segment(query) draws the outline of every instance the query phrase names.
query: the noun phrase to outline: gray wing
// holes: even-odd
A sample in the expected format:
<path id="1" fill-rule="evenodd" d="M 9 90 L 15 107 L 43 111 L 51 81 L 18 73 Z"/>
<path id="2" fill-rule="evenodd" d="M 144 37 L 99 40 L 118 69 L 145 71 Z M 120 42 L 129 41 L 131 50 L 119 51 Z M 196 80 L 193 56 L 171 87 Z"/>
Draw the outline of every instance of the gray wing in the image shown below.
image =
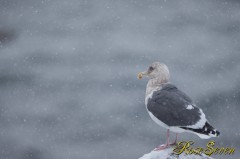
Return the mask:
<path id="1" fill-rule="evenodd" d="M 186 94 L 179 90 L 173 85 L 171 84 L 166 84 L 161 90 L 154 92 L 152 98 L 148 100 L 147 107 L 147 108 L 153 115 L 164 123 L 169 126 L 187 126 L 196 124 L 200 119 L 200 117 L 201 113 L 199 108 L 194 105 L 192 101 Z M 192 109 L 187 109 L 190 104 L 191 108 Z"/>

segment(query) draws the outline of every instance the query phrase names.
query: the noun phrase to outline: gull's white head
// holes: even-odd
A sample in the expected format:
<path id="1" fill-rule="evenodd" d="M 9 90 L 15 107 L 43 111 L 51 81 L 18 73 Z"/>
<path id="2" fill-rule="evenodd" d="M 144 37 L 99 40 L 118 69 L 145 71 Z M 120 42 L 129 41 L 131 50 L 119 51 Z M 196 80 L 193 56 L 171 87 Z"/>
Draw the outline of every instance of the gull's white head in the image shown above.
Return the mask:
<path id="1" fill-rule="evenodd" d="M 140 79 L 144 76 L 148 77 L 152 79 L 157 79 L 162 83 L 164 83 L 169 82 L 170 76 L 168 67 L 164 64 L 159 62 L 153 62 L 148 68 L 147 70 L 138 74 L 138 79 Z"/>

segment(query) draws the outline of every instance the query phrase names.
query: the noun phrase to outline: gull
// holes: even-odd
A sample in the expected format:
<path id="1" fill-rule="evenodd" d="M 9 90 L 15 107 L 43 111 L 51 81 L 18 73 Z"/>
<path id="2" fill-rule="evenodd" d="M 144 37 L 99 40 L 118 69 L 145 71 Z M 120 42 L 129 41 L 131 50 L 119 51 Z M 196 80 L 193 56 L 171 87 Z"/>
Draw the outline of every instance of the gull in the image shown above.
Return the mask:
<path id="1" fill-rule="evenodd" d="M 146 88 L 145 103 L 148 113 L 153 121 L 154 121 L 159 125 L 167 129 L 167 139 L 166 144 L 161 145 L 154 150 L 160 150 L 164 149 L 169 146 L 176 144 L 178 135 L 178 133 L 187 132 L 193 133 L 197 135 L 202 139 L 206 139 L 219 136 L 220 132 L 213 128 L 209 123 L 204 113 L 201 108 L 197 107 L 190 97 L 180 90 L 174 85 L 169 82 L 170 78 L 169 68 L 164 64 L 159 62 L 154 62 L 149 66 L 147 70 L 138 74 L 138 79 L 140 79 L 144 76 L 149 78 Z M 176 137 L 174 142 L 170 144 L 170 131 L 176 133 Z"/>

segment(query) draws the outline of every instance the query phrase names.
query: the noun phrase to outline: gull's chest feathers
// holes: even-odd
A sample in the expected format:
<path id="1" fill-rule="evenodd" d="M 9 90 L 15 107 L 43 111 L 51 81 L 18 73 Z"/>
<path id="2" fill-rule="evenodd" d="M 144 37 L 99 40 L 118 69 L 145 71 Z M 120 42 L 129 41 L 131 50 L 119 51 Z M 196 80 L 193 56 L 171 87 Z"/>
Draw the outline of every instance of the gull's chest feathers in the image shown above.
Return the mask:
<path id="1" fill-rule="evenodd" d="M 145 99 L 145 103 L 147 111 L 149 114 L 152 120 L 154 121 L 159 125 L 168 129 L 170 128 L 164 123 L 155 117 L 148 109 L 148 104 L 149 100 L 151 100 L 155 92 L 161 90 L 162 88 L 162 86 L 157 86 L 157 87 L 153 89 L 152 87 L 147 87 Z"/>
<path id="2" fill-rule="evenodd" d="M 154 93 L 155 92 L 160 90 L 163 88 L 161 86 L 157 86 L 156 88 L 151 87 L 147 87 L 146 92 L 145 99 L 145 103 L 146 107 L 149 100 L 150 99 L 151 99 Z"/>
<path id="3" fill-rule="evenodd" d="M 148 101 L 148 100 L 152 98 L 153 92 L 149 94 L 147 95 L 146 95 L 145 100 L 145 104 L 147 107 Z"/>
<path id="4" fill-rule="evenodd" d="M 148 100 L 152 98 L 154 92 L 157 91 L 161 90 L 162 88 L 162 83 L 155 79 L 152 79 L 148 81 L 146 89 L 145 101 L 145 105 L 147 106 Z"/>

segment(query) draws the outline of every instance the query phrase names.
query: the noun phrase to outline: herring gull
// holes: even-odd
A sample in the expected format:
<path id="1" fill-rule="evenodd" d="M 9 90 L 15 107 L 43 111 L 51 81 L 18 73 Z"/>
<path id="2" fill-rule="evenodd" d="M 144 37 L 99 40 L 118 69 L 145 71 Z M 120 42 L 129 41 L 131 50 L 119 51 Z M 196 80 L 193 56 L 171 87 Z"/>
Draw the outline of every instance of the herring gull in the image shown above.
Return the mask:
<path id="1" fill-rule="evenodd" d="M 150 78 L 147 84 L 146 90 L 145 103 L 148 112 L 151 118 L 159 125 L 167 129 L 167 139 L 166 144 L 159 146 L 156 150 L 164 149 L 170 145 L 176 144 L 177 140 L 178 133 L 186 132 L 190 132 L 195 134 L 199 136 L 200 138 L 207 139 L 211 137 L 216 137 L 220 135 L 220 132 L 215 129 L 210 125 L 205 116 L 201 108 L 197 107 L 189 96 L 188 96 L 174 85 L 169 82 L 170 76 L 168 68 L 165 64 L 158 62 L 154 62 L 148 67 L 147 71 L 142 72 L 137 75 L 140 80 L 144 76 L 145 76 Z M 169 137 L 169 131 L 176 133 L 176 138 L 174 142 L 170 144 Z"/>

